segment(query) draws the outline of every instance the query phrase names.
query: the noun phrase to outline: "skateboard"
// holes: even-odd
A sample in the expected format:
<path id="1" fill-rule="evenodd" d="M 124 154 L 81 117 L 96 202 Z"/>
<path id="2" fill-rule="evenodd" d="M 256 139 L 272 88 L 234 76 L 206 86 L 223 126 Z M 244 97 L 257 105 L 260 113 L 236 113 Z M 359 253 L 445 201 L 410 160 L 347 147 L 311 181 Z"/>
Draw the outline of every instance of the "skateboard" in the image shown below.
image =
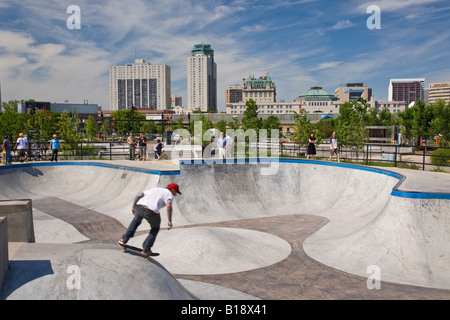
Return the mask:
<path id="1" fill-rule="evenodd" d="M 157 256 L 160 254 L 158 253 L 153 253 L 145 254 L 143 253 L 141 248 L 139 248 L 129 245 L 122 245 L 118 243 L 116 243 L 122 247 L 122 252 L 125 253 L 128 251 L 126 250 L 130 250 L 135 252 L 142 256 L 144 256 L 146 260 L 149 260 L 150 258 L 150 256 Z"/>

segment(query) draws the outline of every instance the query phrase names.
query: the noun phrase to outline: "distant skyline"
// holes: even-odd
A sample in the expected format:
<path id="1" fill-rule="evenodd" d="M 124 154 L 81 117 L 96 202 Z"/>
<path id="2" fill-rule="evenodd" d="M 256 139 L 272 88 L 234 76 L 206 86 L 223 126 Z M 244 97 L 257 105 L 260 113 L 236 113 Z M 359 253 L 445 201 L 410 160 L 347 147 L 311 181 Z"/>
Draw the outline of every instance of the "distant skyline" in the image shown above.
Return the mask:
<path id="1" fill-rule="evenodd" d="M 340 86 L 350 82 L 364 82 L 372 91 L 377 100 L 387 100 L 390 78 L 425 78 L 425 89 L 433 82 L 450 81 L 450 3 L 445 0 L 345 1 L 317 0 L 245 1 L 200 1 L 172 0 L 168 1 L 128 0 L 92 1 L 44 0 L 1 0 L 0 5 L 0 79 L 3 101 L 18 99 L 34 99 L 44 101 L 82 103 L 85 99 L 109 109 L 109 66 L 134 62 L 135 57 L 154 64 L 168 64 L 171 69 L 171 94 L 181 96 L 185 107 L 187 100 L 186 58 L 195 44 L 203 43 L 212 45 L 217 65 L 218 109 L 225 112 L 224 90 L 234 84 L 239 84 L 250 75 L 262 76 L 269 72 L 277 88 L 277 100 L 293 101 L 296 97 L 313 86 L 320 86 L 331 92 Z M 381 29 L 369 29 L 366 22 L 372 14 L 366 12 L 370 5 L 377 5 L 381 11 Z M 80 7 L 80 29 L 67 29 L 67 19 L 72 16 L 66 9 L 74 4 Z"/>

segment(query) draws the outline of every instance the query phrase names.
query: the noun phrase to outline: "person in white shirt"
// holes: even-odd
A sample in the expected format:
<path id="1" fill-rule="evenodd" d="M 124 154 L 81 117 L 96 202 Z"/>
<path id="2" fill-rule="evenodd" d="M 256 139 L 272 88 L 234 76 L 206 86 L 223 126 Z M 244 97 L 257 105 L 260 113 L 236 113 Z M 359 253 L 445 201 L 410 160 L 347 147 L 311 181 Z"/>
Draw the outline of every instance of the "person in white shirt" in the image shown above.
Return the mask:
<path id="1" fill-rule="evenodd" d="M 176 195 L 181 193 L 177 184 L 171 183 L 165 188 L 154 188 L 143 192 L 135 198 L 132 209 L 134 217 L 127 230 L 120 240 L 116 241 L 119 245 L 123 246 L 132 238 L 143 219 L 147 220 L 151 227 L 149 234 L 142 244 L 143 249 L 142 252 L 147 255 L 152 253 L 151 248 L 152 248 L 160 229 L 161 220 L 160 213 L 160 209 L 167 206 L 167 213 L 169 230 L 172 228 L 172 206 Z"/>
<path id="2" fill-rule="evenodd" d="M 227 131 L 227 133 L 225 139 L 225 148 L 224 146 L 226 153 L 226 157 L 229 158 L 233 158 L 233 139 Z"/>
<path id="3" fill-rule="evenodd" d="M 26 154 L 27 142 L 27 140 L 23 133 L 20 133 L 18 138 L 14 149 L 16 150 L 17 148 L 20 161 L 21 162 L 23 162 L 25 158 Z"/>
<path id="4" fill-rule="evenodd" d="M 340 162 L 340 156 L 338 148 L 338 143 L 336 135 L 336 132 L 333 132 L 330 141 L 330 157 L 329 159 L 331 162 L 333 154 L 335 154 L 337 157 L 338 162 Z"/>
<path id="5" fill-rule="evenodd" d="M 219 158 L 222 159 L 225 157 L 225 149 L 226 141 L 224 137 L 224 132 L 222 132 L 221 131 L 220 136 L 217 142 L 217 147 L 219 150 Z"/>

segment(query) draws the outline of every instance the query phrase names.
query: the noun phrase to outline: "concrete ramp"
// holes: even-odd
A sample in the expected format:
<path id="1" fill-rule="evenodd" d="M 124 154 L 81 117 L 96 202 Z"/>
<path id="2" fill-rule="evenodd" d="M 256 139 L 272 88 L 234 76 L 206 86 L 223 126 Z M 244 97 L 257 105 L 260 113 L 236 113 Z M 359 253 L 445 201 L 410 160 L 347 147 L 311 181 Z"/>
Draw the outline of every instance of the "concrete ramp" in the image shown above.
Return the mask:
<path id="1" fill-rule="evenodd" d="M 2 180 L 8 182 L 0 184 L 0 199 L 31 198 L 36 205 L 35 218 L 36 239 L 44 239 L 47 243 L 25 244 L 14 257 L 3 289 L 2 298 L 65 299 L 122 299 L 124 288 L 131 288 L 128 299 L 180 299 L 195 299 L 170 274 L 213 278 L 220 275 L 270 269 L 274 270 L 292 257 L 304 252 L 316 262 L 347 273 L 366 278 L 369 266 L 378 266 L 383 281 L 435 288 L 450 289 L 450 274 L 447 269 L 450 264 L 450 193 L 419 192 L 422 180 L 428 188 L 444 180 L 444 187 L 449 183 L 449 175 L 429 177 L 425 172 L 418 173 L 414 193 L 402 189 L 403 175 L 380 169 L 320 161 L 288 160 L 281 159 L 274 175 L 261 174 L 266 163 L 218 164 L 188 162 L 180 165 L 179 170 L 160 172 L 101 163 L 21 165 L 0 169 Z M 153 249 L 162 254 L 150 262 L 136 256 L 122 253 L 116 245 L 109 244 L 125 230 L 132 218 L 131 207 L 133 198 L 143 190 L 158 186 L 164 187 L 171 182 L 179 183 L 183 194 L 176 197 L 173 220 L 175 228 L 169 231 L 163 229 L 167 224 L 165 209 L 162 213 L 162 229 Z M 304 242 L 287 242 L 283 235 L 284 225 L 300 216 L 313 218 L 321 217 L 321 223 Z M 81 271 L 81 289 L 67 289 L 68 266 Z M 143 223 L 133 241 L 136 246 L 140 246 L 148 230 L 148 224 Z M 261 226 L 267 221 L 277 224 L 278 232 L 273 232 L 270 225 Z M 247 228 L 247 222 L 260 226 L 256 229 Z M 72 241 L 79 244 L 57 244 L 58 241 L 68 243 Z M 60 228 L 57 232 L 45 228 Z M 296 270 L 291 264 L 287 270 Z"/>
<path id="2" fill-rule="evenodd" d="M 359 220 L 372 219 L 372 214 L 384 206 L 387 202 L 393 188 L 398 182 L 398 178 L 365 170 L 358 170 L 343 166 L 329 166 L 321 164 L 309 163 L 297 163 L 280 163 L 278 172 L 273 175 L 261 175 L 262 164 L 194 164 L 182 165 L 180 175 L 173 178 L 181 185 L 183 196 L 178 197 L 177 201 L 184 218 L 191 223 L 201 223 L 265 217 L 270 216 L 296 214 L 312 214 L 317 215 L 326 214 L 330 217 L 334 215 L 341 215 L 341 212 L 351 212 L 352 223 L 346 223 L 353 228 L 357 216 Z"/>
<path id="3" fill-rule="evenodd" d="M 32 299 L 37 300 L 144 300 L 187 300 L 196 298 L 185 289 L 164 267 L 154 260 L 147 261 L 141 256 L 132 253 L 123 253 L 118 245 L 87 245 L 73 244 L 69 245 L 45 244 L 25 244 L 16 254 L 10 264 L 10 268 L 6 276 L 0 297 L 1 299 L 20 300 Z"/>
<path id="4" fill-rule="evenodd" d="M 404 178 L 399 174 L 384 170 L 341 164 L 310 161 L 280 162 L 277 174 L 270 176 L 261 175 L 262 164 L 189 164 L 181 166 L 179 181 L 184 195 L 177 200 L 185 219 L 192 223 L 224 221 L 294 214 L 309 214 L 325 217 L 330 221 L 303 243 L 304 250 L 312 258 L 334 268 L 367 278 L 369 266 L 377 266 L 381 271 L 382 280 L 405 284 L 450 289 L 450 274 L 447 269 L 450 264 L 450 198 L 448 193 L 411 193 L 398 191 L 397 185 Z M 422 177 L 426 185 L 426 172 Z"/>
<path id="5" fill-rule="evenodd" d="M 450 263 L 450 201 L 443 199 L 415 199 L 390 196 L 385 206 L 373 210 L 374 214 L 371 220 L 350 232 L 342 233 L 339 227 L 354 216 L 349 213 L 343 213 L 343 217 L 334 217 L 331 222 L 305 241 L 304 246 L 306 253 L 315 259 L 325 264 L 350 273 L 367 276 L 369 266 L 375 266 L 379 268 L 382 280 L 405 284 L 411 284 L 428 287 L 450 289 L 450 274 L 448 270 Z"/>

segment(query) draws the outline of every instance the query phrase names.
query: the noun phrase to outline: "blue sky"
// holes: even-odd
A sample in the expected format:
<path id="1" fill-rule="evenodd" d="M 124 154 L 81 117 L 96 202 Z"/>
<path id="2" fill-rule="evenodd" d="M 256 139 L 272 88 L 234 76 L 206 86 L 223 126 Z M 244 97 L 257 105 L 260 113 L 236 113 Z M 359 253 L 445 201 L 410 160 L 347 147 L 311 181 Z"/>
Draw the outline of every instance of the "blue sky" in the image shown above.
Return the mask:
<path id="1" fill-rule="evenodd" d="M 378 100 L 387 100 L 389 79 L 419 77 L 426 79 L 426 87 L 431 82 L 450 81 L 450 4 L 448 0 L 390 0 L 372 1 L 360 0 L 338 1 L 316 0 L 246 1 L 227 1 L 207 0 L 203 1 L 169 0 L 162 1 L 132 0 L 97 1 L 93 0 L 0 0 L 0 77 L 3 101 L 15 99 L 33 99 L 46 101 L 82 103 L 85 99 L 109 109 L 108 66 L 134 61 L 135 55 L 153 64 L 168 64 L 171 68 L 172 94 L 181 95 L 186 102 L 186 59 L 194 44 L 203 42 L 212 45 L 218 69 L 218 94 L 219 112 L 224 110 L 224 90 L 230 85 L 239 83 L 249 75 L 261 76 L 269 72 L 277 87 L 277 100 L 291 101 L 312 86 L 321 86 L 332 92 L 339 86 L 348 82 L 365 82 Z M 69 30 L 65 24 L 70 15 L 66 12 L 69 5 L 78 5 L 81 10 L 81 30 Z M 367 29 L 366 22 L 371 15 L 365 12 L 370 5 L 378 5 L 381 11 L 381 29 Z"/>

